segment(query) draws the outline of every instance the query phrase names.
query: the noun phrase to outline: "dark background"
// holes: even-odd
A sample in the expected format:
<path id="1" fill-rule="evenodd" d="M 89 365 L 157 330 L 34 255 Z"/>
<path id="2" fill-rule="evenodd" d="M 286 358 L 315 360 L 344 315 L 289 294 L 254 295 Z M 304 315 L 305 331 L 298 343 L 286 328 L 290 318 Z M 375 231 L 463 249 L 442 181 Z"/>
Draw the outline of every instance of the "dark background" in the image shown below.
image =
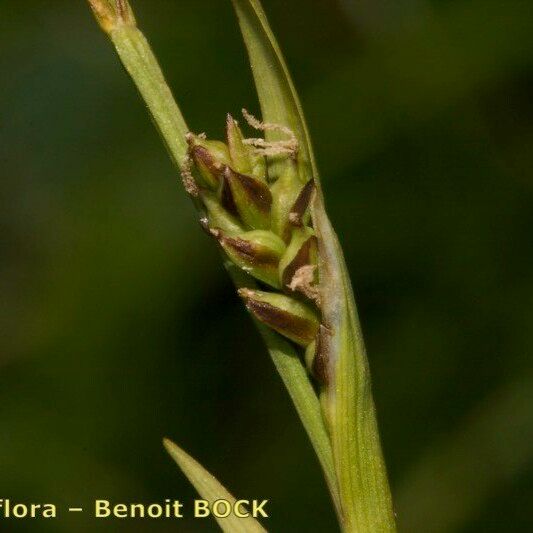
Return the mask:
<path id="1" fill-rule="evenodd" d="M 213 245 L 200 230 L 195 213 L 135 91 L 83 1 L 0 0 L 0 40 L 0 499 L 88 506 L 95 497 L 125 502 L 195 497 L 192 488 L 162 450 L 161 437 L 172 436 L 239 496 L 271 499 L 270 531 L 336 531 L 325 486 L 306 436 L 261 342 L 233 291 Z M 265 6 L 299 87 L 321 168 L 329 213 L 341 238 L 353 280 L 367 343 L 384 448 L 402 531 L 419 533 L 532 532 L 533 470 L 533 245 L 533 12 L 530 0 L 267 0 Z M 133 3 L 191 128 L 220 137 L 226 111 L 257 110 L 250 72 L 229 0 L 138 0 Z M 91 522 L 87 516 L 64 515 L 59 521 L 11 521 L 0 530 L 12 532 L 159 531 L 212 531 L 214 521 Z"/>

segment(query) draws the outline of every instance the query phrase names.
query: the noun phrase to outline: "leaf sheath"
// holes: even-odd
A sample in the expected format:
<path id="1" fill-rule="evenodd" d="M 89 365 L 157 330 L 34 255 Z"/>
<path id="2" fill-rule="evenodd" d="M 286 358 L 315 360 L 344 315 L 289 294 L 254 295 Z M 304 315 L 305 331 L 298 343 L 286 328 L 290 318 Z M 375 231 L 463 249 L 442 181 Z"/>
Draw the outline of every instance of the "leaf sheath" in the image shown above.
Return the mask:
<path id="1" fill-rule="evenodd" d="M 390 493 L 379 438 L 374 405 L 371 393 L 369 369 L 352 290 L 340 244 L 325 212 L 321 189 L 319 184 L 312 206 L 313 223 L 319 242 L 319 263 L 323 320 L 328 332 L 323 348 L 326 354 L 328 381 L 325 392 L 324 415 L 330 433 L 340 497 L 342 527 L 345 531 L 370 533 L 396 531 Z M 259 97 L 264 120 L 287 126 L 295 132 L 301 143 L 300 152 L 304 172 L 309 172 L 318 185 L 319 178 L 308 131 L 295 87 L 265 14 L 258 0 L 232 0 L 246 44 Z M 277 133 L 266 132 L 275 141 Z"/>

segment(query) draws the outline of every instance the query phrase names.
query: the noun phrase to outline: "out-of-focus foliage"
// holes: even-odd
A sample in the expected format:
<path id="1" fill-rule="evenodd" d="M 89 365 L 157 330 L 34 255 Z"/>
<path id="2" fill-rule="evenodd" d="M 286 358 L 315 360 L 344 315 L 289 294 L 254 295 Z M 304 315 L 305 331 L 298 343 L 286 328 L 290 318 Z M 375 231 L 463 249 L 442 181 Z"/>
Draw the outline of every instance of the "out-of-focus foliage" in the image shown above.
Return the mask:
<path id="1" fill-rule="evenodd" d="M 315 458 L 266 353 L 257 353 L 257 337 L 227 279 L 213 245 L 200 231 L 194 212 L 140 102 L 83 2 L 3 0 L 0 6 L 0 184 L 1 190 L 0 327 L 0 496 L 29 501 L 51 501 L 63 506 L 88 505 L 95 498 L 135 501 L 193 497 L 194 492 L 163 451 L 161 436 L 172 436 L 239 495 L 271 499 L 272 531 L 335 531 L 335 522 Z M 533 13 L 527 0 L 465 0 L 445 1 L 265 0 L 264 4 L 283 47 L 304 102 L 323 178 L 329 211 L 343 243 L 355 287 L 367 343 L 386 457 L 403 531 L 460 532 L 532 531 L 533 401 L 532 397 L 533 295 L 533 125 Z M 243 48 L 229 3 L 218 0 L 136 0 L 135 7 L 191 127 L 217 137 L 226 111 L 258 110 Z M 64 515 L 59 521 L 10 522 L 9 531 L 202 531 L 216 530 L 212 521 L 97 523 L 79 515 Z"/>

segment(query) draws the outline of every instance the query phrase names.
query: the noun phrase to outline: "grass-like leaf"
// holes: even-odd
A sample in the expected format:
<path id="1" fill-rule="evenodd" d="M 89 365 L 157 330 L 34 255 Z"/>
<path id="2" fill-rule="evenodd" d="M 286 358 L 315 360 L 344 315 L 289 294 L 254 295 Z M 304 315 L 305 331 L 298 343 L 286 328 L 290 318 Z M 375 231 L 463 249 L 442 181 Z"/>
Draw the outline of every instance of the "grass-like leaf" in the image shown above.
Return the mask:
<path id="1" fill-rule="evenodd" d="M 164 439 L 163 443 L 168 452 L 203 499 L 207 500 L 211 506 L 216 500 L 224 500 L 230 503 L 233 508 L 238 500 L 211 474 L 201 465 L 173 442 L 168 439 Z M 265 533 L 266 530 L 252 516 L 242 517 L 235 516 L 232 512 L 227 518 L 215 517 L 222 530 L 228 533 Z M 243 514 L 247 512 L 242 506 L 239 506 L 239 512 Z"/>
<path id="2" fill-rule="evenodd" d="M 323 321 L 329 332 L 323 351 L 326 359 L 328 380 L 325 391 L 324 412 L 330 433 L 341 504 L 342 526 L 347 531 L 374 532 L 395 530 L 390 493 L 380 446 L 367 360 L 352 290 L 341 248 L 325 212 L 320 186 L 312 207 L 313 224 L 319 240 L 320 256 L 319 260 Z M 232 0 L 246 44 L 263 114 L 263 120 L 287 126 L 296 134 L 300 143 L 300 162 L 318 184 L 319 177 L 307 128 L 297 93 L 279 47 L 259 1 L 255 0 Z M 273 140 L 277 140 L 278 132 L 265 132 Z"/>

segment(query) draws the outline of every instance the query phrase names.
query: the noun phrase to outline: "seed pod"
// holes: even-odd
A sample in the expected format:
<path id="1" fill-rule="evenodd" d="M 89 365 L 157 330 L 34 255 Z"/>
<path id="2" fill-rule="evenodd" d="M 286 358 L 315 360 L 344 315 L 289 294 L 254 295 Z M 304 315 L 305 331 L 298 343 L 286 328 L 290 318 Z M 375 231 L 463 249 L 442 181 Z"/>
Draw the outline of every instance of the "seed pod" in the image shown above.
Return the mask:
<path id="1" fill-rule="evenodd" d="M 281 284 L 283 288 L 288 290 L 297 291 L 312 299 L 310 294 L 317 289 L 313 286 L 316 281 L 313 274 L 314 268 L 317 263 L 317 240 L 313 230 L 307 227 L 293 229 L 291 240 L 286 252 L 280 262 L 279 268 Z M 310 279 L 297 279 L 304 267 L 312 267 L 310 270 L 311 274 Z"/>
<path id="2" fill-rule="evenodd" d="M 209 228 L 217 228 L 224 231 L 224 233 L 231 235 L 241 233 L 245 231 L 239 221 L 222 206 L 214 193 L 207 191 L 202 191 L 200 195 L 208 216 L 208 224 Z"/>
<path id="3" fill-rule="evenodd" d="M 189 145 L 189 154 L 198 169 L 199 173 L 204 185 L 212 190 L 217 190 L 220 184 L 224 167 L 230 163 L 230 155 L 227 147 L 223 142 L 206 140 L 201 137 L 190 134 L 187 138 Z"/>
<path id="4" fill-rule="evenodd" d="M 232 166 L 237 172 L 255 177 L 263 180 L 266 179 L 266 163 L 264 157 L 255 153 L 254 148 L 245 144 L 243 134 L 237 123 L 230 114 L 227 114 L 226 121 L 226 130 L 227 142 L 232 162 Z"/>
<path id="5" fill-rule="evenodd" d="M 236 172 L 229 167 L 225 167 L 224 173 L 225 187 L 227 184 L 227 190 L 231 195 L 231 199 L 240 217 L 245 224 L 253 229 L 261 229 L 265 230 L 270 229 L 270 212 L 272 201 L 272 195 L 266 183 L 256 178 Z"/>
<path id="6" fill-rule="evenodd" d="M 283 238 L 287 243 L 290 238 L 289 219 L 289 215 L 302 189 L 302 185 L 299 179 L 297 169 L 294 162 L 290 161 L 286 164 L 285 170 L 271 187 L 273 201 L 272 204 L 272 230 Z"/>
<path id="7" fill-rule="evenodd" d="M 287 296 L 279 294 L 245 289 L 240 289 L 238 292 L 250 313 L 258 320 L 299 345 L 305 347 L 314 341 L 319 328 L 319 321 L 316 313 L 308 306 Z"/>
<path id="8" fill-rule="evenodd" d="M 285 251 L 285 244 L 281 239 L 271 232 L 262 230 L 255 230 L 230 236 L 219 230 L 214 229 L 210 232 L 219 242 L 231 261 L 243 270 L 255 278 L 277 289 L 280 288 L 278 271 L 280 259 Z"/>

